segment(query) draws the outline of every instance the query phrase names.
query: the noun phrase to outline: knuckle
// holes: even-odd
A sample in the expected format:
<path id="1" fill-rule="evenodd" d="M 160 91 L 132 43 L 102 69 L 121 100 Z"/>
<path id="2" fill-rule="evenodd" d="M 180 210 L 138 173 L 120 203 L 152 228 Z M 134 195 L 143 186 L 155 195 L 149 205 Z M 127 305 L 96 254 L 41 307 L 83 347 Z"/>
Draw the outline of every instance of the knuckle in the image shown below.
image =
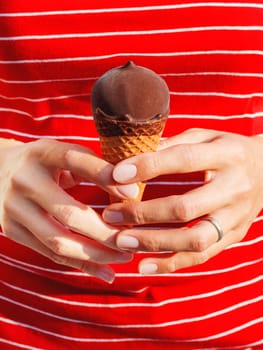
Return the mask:
<path id="1" fill-rule="evenodd" d="M 160 169 L 162 169 L 161 160 L 160 156 L 159 156 L 158 152 L 153 152 L 155 153 L 150 152 L 144 154 L 144 160 L 142 165 L 143 169 L 147 171 L 150 175 L 150 177 L 154 177 L 160 174 L 161 173 Z"/>
<path id="2" fill-rule="evenodd" d="M 173 258 L 172 260 L 168 261 L 167 266 L 167 273 L 171 273 L 175 272 L 176 268 L 176 265 L 174 261 L 173 262 Z"/>
<path id="3" fill-rule="evenodd" d="M 43 148 L 44 150 L 50 148 L 52 149 L 52 150 L 57 147 L 59 141 L 52 139 L 43 138 L 36 141 L 35 140 L 36 148 L 38 149 L 40 148 L 42 154 Z"/>
<path id="4" fill-rule="evenodd" d="M 190 240 L 190 248 L 191 250 L 196 252 L 203 253 L 209 246 L 209 242 L 205 234 L 199 234 L 195 236 Z"/>
<path id="5" fill-rule="evenodd" d="M 34 156 L 38 157 L 39 159 L 43 157 L 43 156 L 50 148 L 54 149 L 57 142 L 56 140 L 41 138 L 43 139 L 40 139 L 31 143 L 30 144 L 29 152 Z M 42 151 L 45 150 L 45 152 Z"/>
<path id="6" fill-rule="evenodd" d="M 33 143 L 35 147 L 32 149 L 36 148 L 35 149 L 41 148 L 42 149 L 43 147 L 46 148 L 46 146 L 50 145 L 55 143 L 57 141 L 50 139 L 43 138 L 39 139 Z"/>
<path id="7" fill-rule="evenodd" d="M 160 248 L 160 246 L 157 238 L 153 237 L 155 236 L 150 236 L 145 239 L 146 240 L 141 239 L 140 243 L 144 246 L 145 250 L 146 250 L 150 252 L 159 252 Z"/>
<path id="8" fill-rule="evenodd" d="M 9 175 L 8 183 L 7 184 L 5 190 L 5 194 L 9 199 L 11 196 L 15 196 L 15 194 L 23 193 L 24 197 L 28 197 L 33 193 L 32 188 L 33 184 L 32 183 L 32 178 L 28 171 L 24 169 L 26 169 L 27 165 L 23 166 L 22 164 L 17 170 L 15 173 Z"/>
<path id="9" fill-rule="evenodd" d="M 231 135 L 224 135 L 219 137 L 218 142 L 219 142 L 223 145 L 224 142 L 224 147 L 227 146 L 229 151 L 229 155 L 225 160 L 226 164 L 228 164 L 232 166 L 234 161 L 237 164 L 243 164 L 247 162 L 249 158 L 248 156 L 248 152 L 246 143 L 242 142 L 239 141 L 241 140 L 237 140 L 235 136 Z M 240 135 L 237 136 L 240 138 Z"/>
<path id="10" fill-rule="evenodd" d="M 51 237 L 47 242 L 48 247 L 51 249 L 52 253 L 52 257 L 55 259 L 65 259 L 64 254 L 64 246 L 59 237 Z"/>
<path id="11" fill-rule="evenodd" d="M 72 159 L 73 155 L 72 149 L 67 149 L 63 150 L 61 157 L 62 159 L 62 163 L 65 164 L 66 168 L 69 164 L 71 164 Z"/>
<path id="12" fill-rule="evenodd" d="M 181 222 L 186 222 L 190 221 L 193 217 L 194 210 L 193 205 L 186 197 L 182 196 L 180 197 L 174 198 L 172 208 L 172 216 Z"/>
<path id="13" fill-rule="evenodd" d="M 187 167 L 190 169 L 195 168 L 195 163 L 196 165 L 199 161 L 199 159 L 198 155 L 194 150 L 193 146 L 189 144 L 184 144 L 178 146 L 181 151 L 181 155 L 183 159 L 185 164 L 187 164 Z"/>
<path id="14" fill-rule="evenodd" d="M 29 150 L 30 155 L 40 163 L 45 164 L 49 164 L 51 159 L 55 156 L 65 168 L 66 168 L 68 157 L 69 159 L 68 151 L 76 146 L 74 145 L 69 145 L 56 140 L 48 139 L 41 139 L 39 140 L 34 142 Z"/>
<path id="15" fill-rule="evenodd" d="M 14 191 L 18 190 L 22 190 L 24 191 L 28 189 L 28 184 L 24 176 L 18 174 L 14 174 L 16 175 L 11 176 L 9 182 L 9 191 L 15 190 Z"/>
<path id="16" fill-rule="evenodd" d="M 135 203 L 131 203 L 129 207 L 129 214 L 130 220 L 133 224 L 140 225 L 141 225 L 145 224 L 145 219 L 143 211 L 140 205 L 140 203 L 134 202 Z"/>
<path id="17" fill-rule="evenodd" d="M 75 228 L 76 224 L 75 216 L 74 213 L 75 211 L 73 207 L 68 205 L 63 205 L 58 208 L 57 209 L 56 217 L 60 220 L 59 221 L 66 225 L 66 226 L 71 228 Z"/>
<path id="18" fill-rule="evenodd" d="M 79 152 L 80 148 L 78 145 L 70 145 L 64 149 L 63 150 L 61 153 L 61 159 L 62 163 L 66 168 L 70 168 L 72 164 L 77 162 L 81 163 L 82 161 L 82 154 L 83 153 Z"/>

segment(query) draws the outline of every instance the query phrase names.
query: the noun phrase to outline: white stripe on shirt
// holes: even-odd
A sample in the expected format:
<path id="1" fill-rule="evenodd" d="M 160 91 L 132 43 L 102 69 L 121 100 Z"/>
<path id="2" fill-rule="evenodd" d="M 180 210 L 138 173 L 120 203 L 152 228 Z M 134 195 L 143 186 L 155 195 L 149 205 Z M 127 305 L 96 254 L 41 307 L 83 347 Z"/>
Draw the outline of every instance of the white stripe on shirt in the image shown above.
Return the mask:
<path id="1" fill-rule="evenodd" d="M 129 342 L 149 342 L 147 341 L 154 342 L 166 341 L 164 339 L 152 338 L 138 338 L 134 337 L 128 338 L 103 338 L 73 337 L 69 335 L 58 333 L 41 328 L 22 322 L 14 321 L 10 319 L 7 319 L 3 317 L 0 317 L 0 322 L 6 323 L 12 325 L 20 326 L 26 328 L 45 334 L 53 336 L 59 338 L 71 341 L 79 342 L 92 343 L 106 343 Z M 206 337 L 176 340 L 169 340 L 169 342 L 179 342 L 183 343 L 198 342 L 206 341 L 220 338 L 227 335 L 238 333 L 247 328 L 260 323 L 263 321 L 263 317 L 261 317 L 241 324 L 237 327 L 232 328 L 226 331 L 217 333 Z"/>
<path id="2" fill-rule="evenodd" d="M 73 306 L 89 308 L 105 308 L 107 309 L 129 307 L 152 308 L 156 308 L 161 307 L 167 305 L 185 302 L 192 302 L 193 300 L 197 300 L 211 298 L 215 297 L 223 293 L 231 292 L 235 290 L 255 285 L 263 280 L 263 276 L 259 276 L 248 280 L 230 285 L 225 286 L 221 288 L 207 292 L 204 292 L 200 294 L 190 295 L 182 297 L 164 299 L 164 300 L 156 302 L 149 300 L 149 302 L 137 302 L 115 303 L 110 303 L 106 300 L 105 303 L 95 302 L 84 302 L 64 299 L 47 295 L 27 289 L 21 288 L 17 286 L 4 281 L 0 281 L 0 283 L 14 290 L 42 299 L 47 300 L 58 303 L 65 304 Z"/>
<path id="3" fill-rule="evenodd" d="M 20 96 L 16 96 L 12 97 L 13 96 L 8 96 L 0 95 L 0 99 L 13 100 L 22 100 L 35 103 L 52 100 L 71 99 L 71 98 L 84 97 L 90 96 L 90 93 L 81 93 L 81 94 L 63 95 L 54 96 L 50 96 L 39 98 L 33 98 Z"/>
<path id="4" fill-rule="evenodd" d="M 17 348 L 17 347 L 29 350 L 45 350 L 42 348 L 37 348 L 27 344 L 23 343 L 24 344 L 12 341 L 2 338 L 0 338 L 0 342 L 13 346 Z"/>
<path id="5" fill-rule="evenodd" d="M 190 97 L 201 96 L 201 97 L 205 96 L 220 97 L 238 99 L 249 99 L 255 97 L 263 97 L 263 92 L 250 93 L 238 94 L 233 93 L 215 92 L 181 92 L 177 91 L 177 92 L 170 91 L 170 95 L 179 96 L 192 96 Z M 0 99 L 13 100 L 22 100 L 35 103 L 52 100 L 58 100 L 75 98 L 80 97 L 85 97 L 90 96 L 90 93 L 83 93 L 79 94 L 65 95 L 54 96 L 50 96 L 38 98 L 33 98 L 22 96 L 10 96 L 0 95 Z"/>
<path id="6" fill-rule="evenodd" d="M 87 321 L 79 319 L 60 316 L 60 315 L 45 311 L 17 301 L 13 299 L 5 297 L 0 295 L 0 300 L 3 300 L 9 303 L 29 310 L 45 316 L 62 320 L 66 322 L 71 322 L 99 327 L 112 328 L 117 329 L 121 329 L 154 328 L 162 328 L 179 325 L 190 323 L 199 322 L 227 314 L 252 304 L 258 303 L 263 300 L 263 296 L 260 296 L 246 300 L 216 311 L 193 317 L 171 321 L 161 322 L 157 323 L 137 324 L 123 324 L 117 323 L 113 324 L 105 323 L 100 323 L 91 321 Z"/>
<path id="7" fill-rule="evenodd" d="M 263 258 L 258 258 L 260 259 L 251 260 L 238 264 L 229 267 L 213 270 L 188 273 L 185 272 L 179 273 L 154 274 L 155 277 L 164 278 L 186 277 L 201 276 L 205 276 L 222 274 L 234 271 L 251 266 L 252 265 L 258 264 L 262 262 Z M 38 275 L 37 270 L 51 273 L 56 274 L 72 276 L 82 276 L 84 277 L 88 275 L 82 272 L 76 271 L 66 271 L 60 270 L 41 267 L 37 265 L 33 265 L 19 261 L 10 257 L 5 256 L 2 254 L 0 254 L 5 259 L 0 259 L 1 262 L 16 268 L 31 272 Z M 139 273 L 116 273 L 115 277 L 126 278 L 132 278 L 136 277 L 142 279 L 146 276 Z"/>
<path id="8" fill-rule="evenodd" d="M 70 57 L 58 58 L 36 59 L 9 60 L 0 60 L 0 64 L 10 65 L 17 64 L 29 64 L 50 63 L 73 62 L 101 60 L 113 58 L 124 57 L 179 57 L 183 56 L 210 55 L 256 55 L 263 56 L 263 51 L 259 50 L 254 50 L 209 50 L 199 51 L 165 52 L 154 52 L 126 52 L 114 53 L 102 55 L 92 56 Z"/>
<path id="9" fill-rule="evenodd" d="M 260 112 L 246 113 L 239 115 L 211 115 L 189 114 L 170 114 L 168 119 L 197 119 L 226 120 L 237 119 L 250 118 L 254 118 L 263 117 L 263 111 Z M 0 112 L 9 112 L 24 115 L 33 119 L 37 121 L 40 121 L 53 118 L 71 119 L 81 119 L 93 121 L 93 116 L 89 115 L 62 114 L 55 114 L 45 115 L 38 117 L 36 117 L 31 114 L 19 109 L 5 108 L 0 108 Z"/>
<path id="10" fill-rule="evenodd" d="M 120 36 L 153 35 L 167 34 L 186 33 L 205 31 L 263 31 L 263 26 L 205 26 L 203 27 L 190 27 L 184 28 L 162 29 L 145 30 L 129 31 L 130 30 L 124 31 L 98 32 L 86 33 L 78 33 L 56 34 L 27 35 L 25 35 L 0 37 L 0 41 L 9 41 L 32 40 L 41 40 L 64 39 L 89 38 L 105 37 Z"/>
<path id="11" fill-rule="evenodd" d="M 222 71 L 214 72 L 205 71 L 207 72 L 192 72 L 170 73 L 160 73 L 159 75 L 163 77 L 176 77 L 199 76 L 224 76 L 237 77 L 258 78 L 263 78 L 263 74 L 254 72 L 249 73 L 237 72 L 226 72 Z M 61 82 L 88 81 L 95 81 L 100 77 L 96 76 L 97 77 L 86 77 L 80 78 L 76 77 L 68 78 L 62 78 L 31 80 L 10 80 L 0 78 L 0 82 L 8 84 L 36 84 L 57 83 Z"/>
<path id="12" fill-rule="evenodd" d="M 22 132 L 11 129 L 4 128 L 0 128 L 0 132 L 18 136 L 23 137 L 25 137 L 31 139 L 41 139 L 45 138 L 50 139 L 65 140 L 88 141 L 99 142 L 99 139 L 94 137 L 88 137 L 73 135 L 75 136 L 69 135 L 40 135 Z"/>
<path id="13" fill-rule="evenodd" d="M 228 3 L 224 2 L 204 2 L 202 3 L 196 3 L 176 4 L 172 5 L 146 6 L 137 7 L 109 8 L 94 9 L 72 10 L 55 10 L 51 11 L 31 12 L 22 12 L 4 13 L 0 13 L 0 17 L 30 17 L 37 16 L 66 15 L 92 14 L 105 13 L 140 12 L 145 11 L 175 10 L 180 9 L 190 8 L 209 7 L 218 7 L 249 8 L 253 8 L 262 9 L 263 5 L 259 3 L 248 3 L 232 2 Z"/>

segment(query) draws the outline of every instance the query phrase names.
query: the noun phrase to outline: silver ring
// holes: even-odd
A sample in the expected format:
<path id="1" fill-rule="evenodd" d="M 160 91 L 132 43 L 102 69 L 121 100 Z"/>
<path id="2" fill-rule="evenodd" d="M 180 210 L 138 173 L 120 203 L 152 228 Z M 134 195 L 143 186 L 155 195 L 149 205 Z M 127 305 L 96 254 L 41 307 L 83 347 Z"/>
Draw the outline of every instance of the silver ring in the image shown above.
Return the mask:
<path id="1" fill-rule="evenodd" d="M 209 217 L 205 217 L 201 219 L 209 222 L 216 228 L 218 235 L 218 237 L 217 242 L 221 240 L 223 236 L 223 230 L 217 219 L 213 218 L 215 217 L 207 216 Z"/>

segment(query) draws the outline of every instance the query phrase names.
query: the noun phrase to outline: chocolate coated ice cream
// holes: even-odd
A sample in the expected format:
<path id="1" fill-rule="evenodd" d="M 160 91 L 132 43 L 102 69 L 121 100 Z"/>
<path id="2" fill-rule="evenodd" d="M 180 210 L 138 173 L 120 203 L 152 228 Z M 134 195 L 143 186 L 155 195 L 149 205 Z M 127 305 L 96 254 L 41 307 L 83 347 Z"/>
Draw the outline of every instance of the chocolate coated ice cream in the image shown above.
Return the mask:
<path id="1" fill-rule="evenodd" d="M 165 126 L 169 111 L 169 90 L 164 80 L 157 74 L 151 70 L 134 64 L 130 61 L 123 66 L 111 69 L 99 78 L 95 84 L 92 90 L 91 98 L 94 121 L 99 135 L 102 154 L 104 159 L 113 165 L 123 160 L 141 153 L 156 151 L 161 136 Z M 139 192 L 138 197 L 127 200 L 137 201 L 141 200 L 146 183 L 138 182 Z M 110 195 L 110 202 L 120 201 L 120 199 Z"/>
<path id="2" fill-rule="evenodd" d="M 110 119 L 115 119 L 137 124 L 143 124 L 159 118 L 167 117 L 169 110 L 169 90 L 164 80 L 157 74 L 151 70 L 135 64 L 129 60 L 125 65 L 109 70 L 97 80 L 92 90 L 91 98 L 93 114 L 97 116 L 101 115 Z"/>

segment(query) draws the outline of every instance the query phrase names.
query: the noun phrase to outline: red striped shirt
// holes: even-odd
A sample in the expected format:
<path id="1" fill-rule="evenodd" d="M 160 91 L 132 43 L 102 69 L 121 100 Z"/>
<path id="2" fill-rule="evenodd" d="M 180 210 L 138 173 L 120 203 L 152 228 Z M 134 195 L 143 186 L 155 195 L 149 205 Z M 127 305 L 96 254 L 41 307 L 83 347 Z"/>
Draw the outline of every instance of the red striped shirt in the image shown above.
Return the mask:
<path id="1" fill-rule="evenodd" d="M 171 113 L 163 136 L 168 137 L 193 127 L 209 128 L 251 135 L 263 135 L 263 3 L 250 1 L 216 1 L 128 0 L 122 1 L 102 0 L 98 2 L 82 0 L 68 1 L 27 1 L 12 0 L 0 3 L 0 137 L 19 139 L 26 142 L 46 137 L 83 144 L 100 153 L 98 136 L 92 118 L 90 104 L 90 90 L 96 79 L 108 69 L 123 64 L 130 59 L 157 72 L 167 81 L 171 94 Z M 243 241 L 230 247 L 207 263 L 170 274 L 144 277 L 137 272 L 137 264 L 145 253 L 138 253 L 132 263 L 115 266 L 117 273 L 116 281 L 110 286 L 84 274 L 58 265 L 2 236 L 0 246 L 0 337 L 1 349 L 25 348 L 30 349 L 102 349 L 107 345 L 111 349 L 211 349 L 238 349 L 263 348 L 262 333 L 262 243 L 263 216 L 258 216 Z M 150 181 L 146 189 L 145 198 L 184 192 L 201 184 L 202 179 L 192 176 L 165 176 Z M 74 195 L 100 212 L 107 204 L 107 195 L 91 183 L 82 183 L 74 189 Z"/>

